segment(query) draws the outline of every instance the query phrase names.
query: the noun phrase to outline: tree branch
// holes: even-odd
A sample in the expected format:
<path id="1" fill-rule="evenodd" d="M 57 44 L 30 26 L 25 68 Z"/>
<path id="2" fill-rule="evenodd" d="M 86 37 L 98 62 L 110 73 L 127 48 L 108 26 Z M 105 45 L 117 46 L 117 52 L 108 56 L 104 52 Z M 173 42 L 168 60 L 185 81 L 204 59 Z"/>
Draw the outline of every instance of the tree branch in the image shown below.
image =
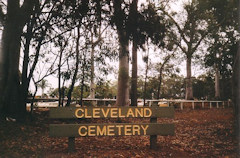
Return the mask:
<path id="1" fill-rule="evenodd" d="M 22 14 L 21 17 L 22 18 L 21 22 L 23 22 L 20 24 L 24 25 L 25 25 L 25 24 L 29 19 L 33 11 L 34 6 L 38 4 L 39 6 L 39 1 L 37 0 L 24 0 L 24 1 L 20 9 L 20 13 Z"/>
<path id="2" fill-rule="evenodd" d="M 204 38 L 207 36 L 208 32 L 206 32 L 206 34 L 205 32 L 197 43 L 192 50 L 192 52 L 195 52 L 198 47 Z"/>
<path id="3" fill-rule="evenodd" d="M 170 18 L 177 28 L 181 36 L 185 43 L 189 43 L 186 38 L 184 34 L 184 32 L 181 28 L 179 24 L 177 23 L 175 19 L 164 10 L 162 10 L 164 14 L 168 16 Z"/>
<path id="4" fill-rule="evenodd" d="M 5 14 L 3 13 L 2 6 L 0 6 L 0 22 L 3 26 L 5 22 Z"/>

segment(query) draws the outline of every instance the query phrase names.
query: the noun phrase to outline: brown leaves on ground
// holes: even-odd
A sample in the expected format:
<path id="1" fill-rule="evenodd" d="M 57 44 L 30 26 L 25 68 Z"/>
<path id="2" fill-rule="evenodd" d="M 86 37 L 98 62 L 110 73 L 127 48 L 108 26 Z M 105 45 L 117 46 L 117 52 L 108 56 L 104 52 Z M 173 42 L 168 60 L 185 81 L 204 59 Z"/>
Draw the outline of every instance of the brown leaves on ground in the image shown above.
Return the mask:
<path id="1" fill-rule="evenodd" d="M 36 119 L 34 121 L 21 124 L 14 122 L 5 122 L 0 124 L 0 157 L 72 157 L 154 157 L 204 157 L 236 157 L 235 150 L 236 142 L 234 142 L 233 124 L 234 124 L 233 110 L 231 108 L 223 109 L 214 109 L 185 110 L 181 111 L 177 110 L 175 114 L 175 119 L 171 120 L 165 119 L 158 119 L 158 122 L 174 122 L 176 127 L 175 136 L 158 136 L 158 145 L 156 150 L 149 149 L 149 136 L 126 136 L 112 137 L 108 136 L 104 137 L 86 137 L 76 138 L 76 152 L 72 153 L 68 153 L 67 146 L 67 138 L 50 138 L 48 135 L 48 124 L 52 121 L 48 119 L 48 110 L 44 109 L 38 109 L 34 115 Z M 129 122 L 149 122 L 149 119 L 129 119 Z M 105 122 L 111 122 L 108 118 Z M 121 120 L 124 122 L 128 122 L 128 120 Z M 91 120 L 85 120 L 90 123 Z M 99 120 L 92 120 L 94 122 Z"/>

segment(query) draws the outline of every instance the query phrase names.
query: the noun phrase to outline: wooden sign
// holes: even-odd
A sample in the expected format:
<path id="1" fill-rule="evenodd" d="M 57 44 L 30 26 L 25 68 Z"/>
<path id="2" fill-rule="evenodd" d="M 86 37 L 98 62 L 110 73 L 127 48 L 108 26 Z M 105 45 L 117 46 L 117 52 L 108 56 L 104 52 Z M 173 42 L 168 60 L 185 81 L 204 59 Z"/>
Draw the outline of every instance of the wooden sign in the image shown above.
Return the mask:
<path id="1" fill-rule="evenodd" d="M 117 123 L 115 124 L 51 124 L 50 127 L 50 136 L 57 137 L 75 137 L 96 136 L 129 136 L 148 135 L 174 135 L 174 124 L 159 124 L 155 123 L 143 124 L 123 124 Z"/>
<path id="2" fill-rule="evenodd" d="M 51 108 L 50 111 L 50 118 L 59 118 L 63 119 L 72 118 L 119 118 L 128 118 L 132 117 L 143 118 L 160 118 L 158 117 L 173 118 L 174 116 L 174 107 L 89 107 L 73 108 L 64 107 L 60 108 Z"/>

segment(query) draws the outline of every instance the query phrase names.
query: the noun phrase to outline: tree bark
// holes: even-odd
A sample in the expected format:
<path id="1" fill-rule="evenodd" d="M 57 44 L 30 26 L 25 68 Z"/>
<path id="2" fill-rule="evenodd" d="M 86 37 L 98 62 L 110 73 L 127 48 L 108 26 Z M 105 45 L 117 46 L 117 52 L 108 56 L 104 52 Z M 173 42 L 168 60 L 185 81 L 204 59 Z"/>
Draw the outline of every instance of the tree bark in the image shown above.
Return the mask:
<path id="1" fill-rule="evenodd" d="M 163 68 L 163 64 L 160 69 L 159 76 L 159 82 L 157 94 L 157 99 L 160 99 L 161 86 L 162 82 L 162 78 Z"/>
<path id="2" fill-rule="evenodd" d="M 25 0 L 21 8 L 18 0 L 8 0 L 7 13 L 6 20 L 4 23 L 4 27 L 2 35 L 1 47 L 0 52 L 0 91 L 5 93 L 0 96 L 0 113 L 3 117 L 8 116 L 18 117 L 18 118 L 22 119 L 26 112 L 26 108 L 22 106 L 19 106 L 19 102 L 21 102 L 20 86 L 19 67 L 20 50 L 21 42 L 21 36 L 24 26 L 29 19 L 34 5 L 35 0 L 29 1 L 31 0 Z"/>
<path id="3" fill-rule="evenodd" d="M 193 93 L 192 82 L 191 67 L 191 58 L 192 58 L 191 56 L 187 56 L 186 68 L 187 70 L 186 86 L 186 92 L 185 99 L 188 100 L 192 100 L 193 98 Z"/>
<path id="4" fill-rule="evenodd" d="M 122 10 L 122 5 L 123 1 L 118 0 L 114 0 L 113 2 L 114 12 L 115 21 L 114 21 L 117 28 L 118 37 L 119 41 L 119 64 L 118 81 L 117 96 L 116 105 L 119 106 L 129 106 L 129 47 L 129 36 L 127 33 L 125 26 L 125 20 L 123 16 L 124 12 L 123 8 Z"/>
<path id="5" fill-rule="evenodd" d="M 148 62 L 147 60 L 146 67 L 145 75 L 144 86 L 144 91 L 143 94 L 144 92 L 143 97 L 144 106 L 146 106 L 146 93 L 147 85 L 148 71 L 149 67 Z"/>
<path id="6" fill-rule="evenodd" d="M 120 43 L 119 58 L 119 65 L 118 80 L 117 97 L 116 105 L 119 106 L 128 106 L 129 104 L 129 51 L 128 44 L 129 44 L 128 40 L 125 40 L 121 38 L 121 35 L 119 35 L 119 38 L 122 39 L 119 43 Z"/>
<path id="7" fill-rule="evenodd" d="M 137 61 L 137 44 L 135 40 L 136 39 L 133 39 L 132 54 L 132 71 L 131 86 L 131 106 L 137 106 L 137 78 L 138 80 L 137 73 L 137 68 L 138 70 Z"/>
<path id="8" fill-rule="evenodd" d="M 20 39 L 23 26 L 19 26 L 19 21 L 18 16 L 14 15 L 13 10 L 18 11 L 19 11 L 19 6 L 18 8 L 17 1 L 15 2 L 11 2 L 8 7 L 8 17 L 5 24 L 2 35 L 1 47 L 0 56 L 0 91 L 5 93 L 1 94 L 0 105 L 1 111 L 7 115 L 11 115 L 15 117 L 18 112 L 19 108 L 18 106 L 17 108 L 17 102 L 18 104 L 20 98 L 19 94 L 19 69 L 18 71 L 20 52 Z"/>
<path id="9" fill-rule="evenodd" d="M 81 89 L 80 98 L 79 105 L 83 106 L 83 93 L 85 84 L 84 86 L 85 77 L 85 73 L 86 61 L 86 55 L 84 51 L 82 57 L 83 62 L 82 67 L 82 72 L 81 85 Z"/>
<path id="10" fill-rule="evenodd" d="M 215 99 L 218 99 L 216 100 L 220 99 L 220 73 L 218 67 L 218 65 L 216 64 L 214 65 L 215 69 Z"/>
<path id="11" fill-rule="evenodd" d="M 95 61 L 94 56 L 94 50 L 95 46 L 93 40 L 93 32 L 91 32 L 91 42 L 92 40 L 91 49 L 91 76 L 90 81 L 91 79 L 90 84 L 90 98 L 93 99 L 95 98 L 95 94 L 96 88 L 94 80 L 95 80 L 95 69 L 94 65 Z M 97 104 L 95 103 L 97 102 L 93 101 L 90 103 L 94 106 Z"/>
<path id="12" fill-rule="evenodd" d="M 58 71 L 58 97 L 59 95 L 58 100 L 58 105 L 60 108 L 61 104 L 62 95 L 61 86 L 61 64 L 63 51 L 61 49 L 60 52 L 61 50 L 59 58 Z"/>
<path id="13" fill-rule="evenodd" d="M 68 98 L 66 106 L 70 106 L 72 93 L 74 88 L 74 87 L 77 77 L 79 65 L 80 60 L 79 62 L 79 47 L 80 31 L 80 26 L 78 26 L 77 28 L 77 32 L 76 47 L 76 65 L 74 73 L 72 80 L 72 82 L 69 90 L 67 96 Z"/>
<path id="14" fill-rule="evenodd" d="M 133 42 L 132 49 L 132 70 L 131 87 L 131 106 L 137 106 L 137 97 L 138 99 L 137 92 L 137 78 L 138 80 L 137 74 L 138 70 L 137 72 L 138 67 L 137 62 L 137 49 L 138 45 L 137 41 L 138 39 L 136 29 L 137 31 L 137 18 L 138 10 L 137 6 L 138 4 L 138 0 L 134 0 L 131 5 L 130 12 L 133 12 L 129 14 L 130 18 L 129 16 L 130 23 L 132 23 L 133 30 L 132 34 L 133 34 L 132 44 Z"/>

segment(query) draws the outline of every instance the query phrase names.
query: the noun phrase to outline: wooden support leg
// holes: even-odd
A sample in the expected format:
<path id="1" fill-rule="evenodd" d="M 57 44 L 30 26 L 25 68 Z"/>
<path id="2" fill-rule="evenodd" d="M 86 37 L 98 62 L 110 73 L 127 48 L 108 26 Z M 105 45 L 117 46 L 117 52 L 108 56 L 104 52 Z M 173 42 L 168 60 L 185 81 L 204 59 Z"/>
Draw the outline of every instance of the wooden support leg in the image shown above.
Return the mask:
<path id="1" fill-rule="evenodd" d="M 157 147 L 157 135 L 150 135 L 150 149 L 156 149 Z M 157 123 L 157 118 L 151 118 L 150 121 L 152 123 Z"/>
<path id="2" fill-rule="evenodd" d="M 151 135 L 150 138 L 150 149 L 156 149 L 157 147 L 157 135 Z"/>
<path id="3" fill-rule="evenodd" d="M 68 137 L 68 151 L 70 152 L 74 152 L 75 150 L 75 137 Z"/>

